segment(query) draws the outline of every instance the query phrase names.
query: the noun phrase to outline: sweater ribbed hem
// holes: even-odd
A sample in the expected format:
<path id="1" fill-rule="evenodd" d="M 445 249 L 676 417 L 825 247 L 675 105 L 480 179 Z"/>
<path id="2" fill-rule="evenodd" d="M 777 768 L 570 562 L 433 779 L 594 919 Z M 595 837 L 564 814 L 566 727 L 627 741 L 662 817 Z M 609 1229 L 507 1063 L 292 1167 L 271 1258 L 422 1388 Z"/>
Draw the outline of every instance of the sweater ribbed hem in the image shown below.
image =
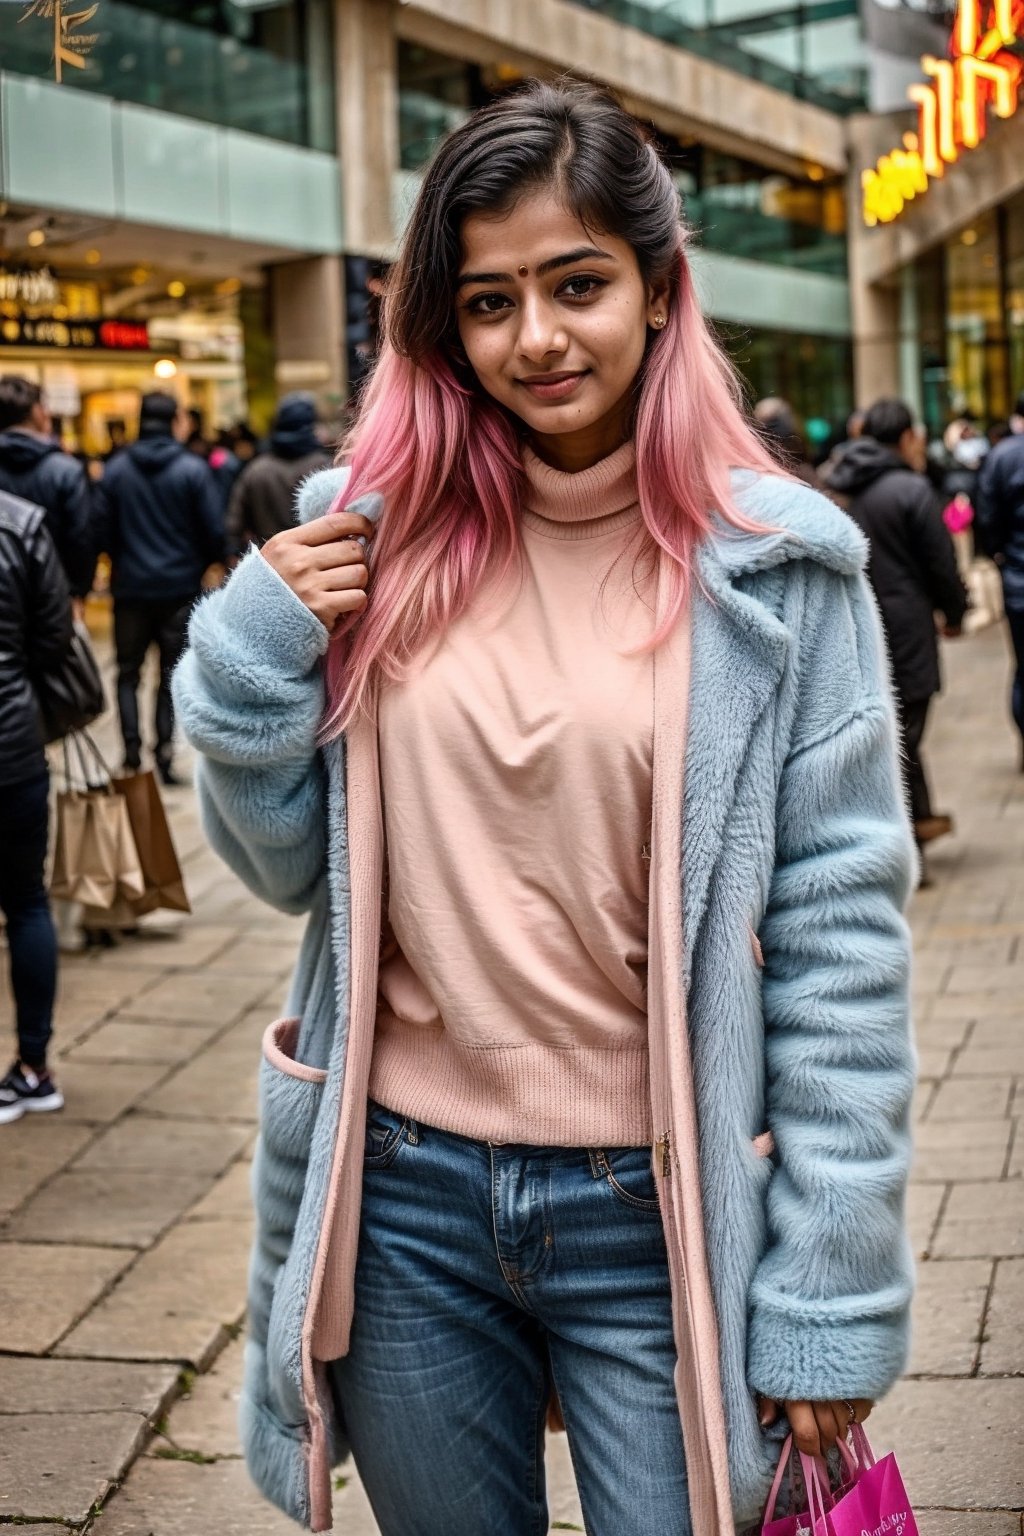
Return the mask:
<path id="1" fill-rule="evenodd" d="M 467 1046 L 457 1042 L 441 1028 L 410 1024 L 389 1015 L 378 1016 L 368 1095 L 391 1111 L 459 1135 L 506 1144 L 583 1147 L 643 1146 L 652 1143 L 648 1052 L 646 1046 L 606 1048 L 554 1047 L 534 1042 L 518 1046 Z"/>

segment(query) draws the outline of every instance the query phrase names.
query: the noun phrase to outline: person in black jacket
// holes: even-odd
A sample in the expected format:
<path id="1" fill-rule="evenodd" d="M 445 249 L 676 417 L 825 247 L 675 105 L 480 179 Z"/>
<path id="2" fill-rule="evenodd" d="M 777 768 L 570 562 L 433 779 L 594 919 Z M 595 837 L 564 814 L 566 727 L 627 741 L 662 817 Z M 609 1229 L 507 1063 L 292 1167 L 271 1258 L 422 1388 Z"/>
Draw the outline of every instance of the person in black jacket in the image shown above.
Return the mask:
<path id="1" fill-rule="evenodd" d="M 53 539 L 73 597 L 80 603 L 91 589 L 95 565 L 93 539 L 91 490 L 85 469 L 54 440 L 52 418 L 44 403 L 40 386 L 16 375 L 0 376 L 0 489 L 44 507 L 48 531 Z"/>
<path id="2" fill-rule="evenodd" d="M 968 599 L 958 571 L 953 543 L 944 523 L 939 501 L 923 473 L 923 447 L 908 407 L 900 400 L 880 400 L 866 412 L 862 433 L 830 467 L 825 483 L 865 533 L 869 543 L 868 575 L 878 601 L 889 648 L 903 740 L 905 768 L 911 811 L 919 846 L 953 830 L 950 816 L 934 814 L 920 751 L 930 702 L 941 686 L 935 612 L 943 614 L 945 635 L 958 636 Z"/>
<path id="3" fill-rule="evenodd" d="M 44 878 L 48 835 L 49 781 L 42 729 L 32 676 L 58 663 L 70 645 L 72 632 L 71 595 L 42 508 L 0 491 L 0 849 L 0 905 L 6 921 L 11 983 L 15 1003 L 19 1055 L 0 1083 L 0 1125 L 15 1120 L 25 1113 L 58 1110 L 65 1102 L 46 1066 L 57 977 L 57 945 Z"/>
<path id="4" fill-rule="evenodd" d="M 1012 424 L 1021 423 L 989 453 L 979 479 L 976 518 L 977 537 L 982 549 L 1000 566 L 1006 616 L 1015 657 L 1015 669 L 1011 699 L 1012 715 L 1022 740 L 1021 768 L 1024 772 L 1024 396 L 1024 392 L 1018 397 Z"/>
<path id="5" fill-rule="evenodd" d="M 297 392 L 285 396 L 279 404 L 272 426 L 268 450 L 246 465 L 234 483 L 228 505 L 227 528 L 232 553 L 244 552 L 251 541 L 259 544 L 295 523 L 297 489 L 307 476 L 330 465 L 333 458 L 316 434 L 317 413 L 313 396 Z"/>
<path id="6" fill-rule="evenodd" d="M 140 672 L 151 644 L 159 648 L 160 676 L 155 715 L 156 763 L 165 784 L 179 783 L 173 771 L 173 713 L 170 690 L 170 676 L 185 646 L 188 614 L 200 590 L 204 570 L 225 558 L 222 500 L 205 459 L 187 450 L 181 440 L 190 424 L 172 395 L 156 391 L 142 398 L 139 441 L 117 453 L 96 489 L 99 543 L 111 558 L 115 641 L 118 666 L 118 703 L 126 770 L 136 772 L 141 765 L 141 742 L 137 694 Z"/>

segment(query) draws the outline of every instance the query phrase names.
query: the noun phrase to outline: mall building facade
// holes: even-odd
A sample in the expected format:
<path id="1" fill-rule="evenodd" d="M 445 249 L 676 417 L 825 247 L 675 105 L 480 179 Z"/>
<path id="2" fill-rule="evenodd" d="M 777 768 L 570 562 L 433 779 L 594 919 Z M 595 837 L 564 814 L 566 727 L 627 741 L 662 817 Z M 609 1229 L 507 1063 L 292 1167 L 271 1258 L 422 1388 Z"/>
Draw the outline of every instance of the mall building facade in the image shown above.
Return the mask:
<path id="1" fill-rule="evenodd" d="M 948 345 L 938 360 L 928 327 L 948 332 L 946 309 L 973 302 L 959 295 L 955 228 L 936 230 L 940 206 L 955 220 L 954 172 L 893 225 L 869 230 L 861 223 L 859 176 L 909 114 L 872 115 L 873 77 L 899 83 L 915 61 L 893 62 L 862 0 L 534 0 L 137 0 L 100 0 L 90 20 L 61 19 L 61 0 L 0 0 L 0 371 L 28 371 L 44 383 L 71 443 L 101 453 L 114 420 L 132 421 L 140 389 L 164 381 L 202 411 L 211 429 L 248 414 L 260 428 L 283 390 L 309 388 L 337 415 L 372 357 L 377 284 L 393 254 L 424 166 L 439 138 L 494 92 L 525 76 L 575 72 L 604 81 L 655 128 L 669 156 L 695 241 L 695 265 L 704 303 L 755 395 L 785 394 L 819 437 L 842 422 L 857 397 L 906 384 L 919 363 L 916 399 L 950 366 Z M 996 230 L 1003 311 L 1017 228 L 1009 213 Z M 978 257 L 989 254 L 989 200 L 976 217 Z M 1005 155 L 1004 180 L 1024 165 L 1019 146 Z M 936 302 L 930 274 L 943 261 L 949 269 Z M 997 133 L 974 152 L 976 166 L 997 149 Z M 992 374 L 992 343 L 987 330 L 979 354 Z M 1021 344 L 1006 334 L 1007 358 Z"/>

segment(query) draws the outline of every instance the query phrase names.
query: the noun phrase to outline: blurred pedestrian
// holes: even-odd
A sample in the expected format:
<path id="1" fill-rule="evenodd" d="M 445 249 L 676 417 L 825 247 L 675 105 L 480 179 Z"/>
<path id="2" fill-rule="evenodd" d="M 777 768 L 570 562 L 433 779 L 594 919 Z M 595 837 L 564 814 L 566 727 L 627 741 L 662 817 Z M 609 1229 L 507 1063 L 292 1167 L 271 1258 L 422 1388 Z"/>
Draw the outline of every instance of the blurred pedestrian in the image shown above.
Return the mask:
<path id="1" fill-rule="evenodd" d="M 810 485 L 818 487 L 818 475 L 811 461 L 805 438 L 799 429 L 793 409 L 783 398 L 767 397 L 758 402 L 754 410 L 754 416 L 766 441 L 784 467 Z"/>
<path id="2" fill-rule="evenodd" d="M 139 439 L 112 459 L 96 492 L 99 543 L 111 558 L 115 641 L 118 666 L 118 704 L 126 770 L 137 771 L 141 765 L 141 742 L 137 693 L 141 669 L 150 646 L 158 646 L 160 667 L 155 716 L 155 760 L 165 785 L 179 783 L 173 771 L 173 714 L 169 679 L 184 647 L 188 615 L 206 569 L 224 558 L 223 504 L 208 465 L 182 444 L 190 424 L 172 394 L 153 392 L 142 399 Z"/>
<path id="3" fill-rule="evenodd" d="M 43 508 L 0 491 L 0 847 L 0 904 L 6 924 L 11 986 L 16 1016 L 18 1056 L 0 1083 L 0 1125 L 29 1113 L 59 1110 L 65 1102 L 46 1064 L 57 978 L 58 950 L 45 882 L 49 780 L 41 722 L 31 677 L 59 662 L 71 642 L 72 622 L 69 590 Z"/>
<path id="4" fill-rule="evenodd" d="M 905 774 L 916 836 L 920 847 L 954 830 L 951 816 L 934 812 L 920 749 L 931 699 L 941 688 L 935 612 L 943 613 L 945 635 L 957 637 L 967 605 L 967 593 L 957 568 L 955 553 L 938 498 L 921 470 L 923 440 L 904 401 L 882 398 L 866 412 L 862 436 L 851 445 L 829 472 L 827 487 L 837 495 L 869 540 L 868 575 L 878 600 L 889 647 L 903 739 Z"/>
<path id="5" fill-rule="evenodd" d="M 1024 392 L 1018 397 L 1011 427 L 1015 421 L 1020 425 L 992 450 L 982 469 L 978 487 L 977 530 L 980 546 L 1000 566 L 1005 610 L 1015 661 L 1011 698 L 1012 716 L 1022 739 L 1021 767 L 1024 772 L 1024 396 Z"/>
<path id="6" fill-rule="evenodd" d="M 39 385 L 19 376 L 10 374 L 0 377 L 0 489 L 44 508 L 48 531 L 56 547 L 73 598 L 79 607 L 91 588 L 95 565 L 90 484 L 85 467 L 64 450 L 54 435 L 52 418 Z"/>
<path id="7" fill-rule="evenodd" d="M 295 496 L 299 485 L 309 474 L 330 465 L 333 456 L 322 445 L 317 435 L 317 413 L 313 396 L 302 393 L 294 393 L 283 397 L 273 421 L 268 451 L 255 458 L 237 479 L 229 502 L 227 524 L 229 543 L 233 551 L 241 551 L 251 542 L 260 543 L 295 523 Z"/>

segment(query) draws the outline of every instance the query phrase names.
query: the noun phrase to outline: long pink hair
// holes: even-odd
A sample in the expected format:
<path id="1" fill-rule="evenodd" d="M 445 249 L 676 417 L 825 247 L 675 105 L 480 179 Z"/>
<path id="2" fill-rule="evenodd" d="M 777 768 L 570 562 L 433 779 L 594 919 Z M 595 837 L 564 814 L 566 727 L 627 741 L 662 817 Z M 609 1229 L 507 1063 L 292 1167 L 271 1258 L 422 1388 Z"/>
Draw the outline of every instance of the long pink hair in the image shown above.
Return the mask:
<path id="1" fill-rule="evenodd" d="M 422 647 L 437 639 L 468 606 L 486 578 L 504 576 L 517 560 L 523 474 L 517 425 L 450 357 L 450 348 L 439 342 L 415 359 L 397 348 L 389 332 L 363 400 L 357 423 L 341 452 L 351 469 L 344 504 L 372 491 L 384 496 L 384 511 L 371 547 L 368 607 L 337 626 L 327 656 L 328 703 L 322 730 L 326 740 L 338 735 L 373 698 L 382 679 L 399 680 Z M 764 533 L 765 525 L 745 517 L 734 504 L 729 473 L 736 468 L 781 474 L 779 467 L 743 415 L 741 386 L 701 314 L 685 249 L 685 232 L 679 227 L 672 269 L 667 325 L 650 340 L 638 381 L 634 429 L 640 509 L 645 530 L 639 556 L 649 553 L 666 574 L 665 597 L 649 637 L 634 651 L 655 650 L 669 634 L 689 601 L 699 544 L 709 535 L 715 513 L 738 532 Z"/>

